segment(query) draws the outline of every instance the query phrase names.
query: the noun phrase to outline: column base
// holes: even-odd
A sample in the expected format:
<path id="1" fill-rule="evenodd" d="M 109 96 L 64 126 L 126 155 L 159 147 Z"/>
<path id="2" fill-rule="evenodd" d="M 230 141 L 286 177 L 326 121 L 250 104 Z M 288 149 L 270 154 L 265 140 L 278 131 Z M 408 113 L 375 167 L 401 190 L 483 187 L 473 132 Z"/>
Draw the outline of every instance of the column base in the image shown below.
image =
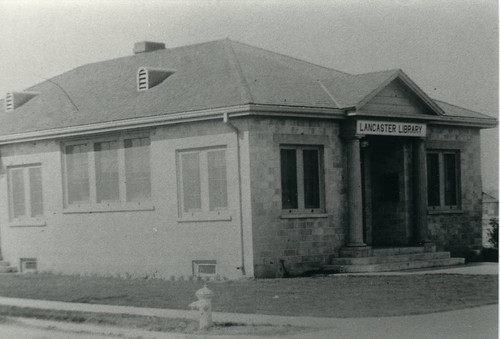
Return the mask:
<path id="1" fill-rule="evenodd" d="M 428 241 L 426 241 L 422 244 L 424 248 L 425 253 L 426 252 L 436 252 L 436 245 L 432 242 Z"/>
<path id="2" fill-rule="evenodd" d="M 416 241 L 414 242 L 414 246 L 420 246 L 424 247 L 424 251 L 427 252 L 434 252 L 436 251 L 436 247 L 435 243 L 434 243 L 429 240 L 424 240 L 426 241 Z"/>
<path id="3" fill-rule="evenodd" d="M 343 257 L 348 257 L 352 258 L 361 257 L 367 257 L 372 256 L 372 248 L 369 246 L 363 245 L 359 245 L 361 246 L 346 246 L 340 249 L 340 256 Z"/>

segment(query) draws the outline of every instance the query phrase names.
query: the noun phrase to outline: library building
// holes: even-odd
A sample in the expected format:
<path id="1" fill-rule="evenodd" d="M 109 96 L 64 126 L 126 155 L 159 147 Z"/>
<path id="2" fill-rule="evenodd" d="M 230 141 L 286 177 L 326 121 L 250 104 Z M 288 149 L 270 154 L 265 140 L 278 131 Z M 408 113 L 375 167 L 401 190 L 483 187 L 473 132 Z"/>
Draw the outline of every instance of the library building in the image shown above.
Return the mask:
<path id="1" fill-rule="evenodd" d="M 18 92 L 7 93 L 0 104 L 0 239 L 1 271 L 35 272 L 185 280 L 197 277 L 216 280 L 248 278 L 270 278 L 307 275 L 313 272 L 374 272 L 462 264 L 467 254 L 482 247 L 482 200 L 480 129 L 497 127 L 496 118 L 432 98 L 401 69 L 353 75 L 228 39 L 173 48 L 157 42 L 137 42 L 130 56 L 84 65 Z"/>

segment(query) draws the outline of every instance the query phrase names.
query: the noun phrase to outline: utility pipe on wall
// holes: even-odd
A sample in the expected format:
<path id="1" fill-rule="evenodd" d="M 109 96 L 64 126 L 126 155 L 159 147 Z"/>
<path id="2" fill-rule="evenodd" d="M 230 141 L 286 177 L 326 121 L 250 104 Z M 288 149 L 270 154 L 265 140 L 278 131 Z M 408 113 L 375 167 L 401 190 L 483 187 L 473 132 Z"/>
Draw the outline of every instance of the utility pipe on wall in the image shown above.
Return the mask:
<path id="1" fill-rule="evenodd" d="M 239 129 L 235 126 L 229 121 L 229 117 L 227 112 L 223 112 L 223 122 L 235 131 L 236 139 L 237 163 L 238 180 L 239 202 L 239 221 L 240 225 L 241 257 L 241 264 L 240 268 L 243 275 L 246 275 L 245 266 L 244 247 L 243 224 L 243 219 L 242 194 L 241 171 L 240 158 Z"/>

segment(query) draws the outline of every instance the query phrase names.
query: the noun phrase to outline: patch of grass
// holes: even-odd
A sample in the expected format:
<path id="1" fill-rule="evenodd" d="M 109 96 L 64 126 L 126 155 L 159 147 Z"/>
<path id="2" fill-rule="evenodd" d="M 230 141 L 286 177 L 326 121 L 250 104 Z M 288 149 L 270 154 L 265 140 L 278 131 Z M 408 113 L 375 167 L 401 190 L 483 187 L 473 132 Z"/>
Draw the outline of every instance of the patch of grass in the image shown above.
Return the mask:
<path id="1" fill-rule="evenodd" d="M 66 311 L 54 310 L 44 310 L 40 309 L 23 307 L 3 306 L 0 305 L 0 314 L 4 317 L 17 317 L 34 318 L 43 320 L 60 321 L 78 323 L 82 323 L 98 325 L 109 325 L 124 326 L 132 328 L 139 328 L 157 331 L 163 331 L 192 332 L 197 329 L 198 324 L 195 320 L 172 318 L 167 319 L 156 317 L 146 317 L 122 314 L 93 313 L 87 312 Z"/>
<path id="2" fill-rule="evenodd" d="M 203 334 L 208 333 L 213 335 L 222 334 L 249 334 L 272 335 L 283 335 L 291 333 L 298 333 L 306 331 L 308 329 L 288 326 L 274 326 L 268 325 L 248 326 L 243 324 L 228 322 L 220 323 L 214 322 L 214 326 L 210 329 L 205 331 L 198 330 L 198 322 L 190 319 L 176 318 L 166 318 L 143 316 L 120 314 L 96 313 L 70 311 L 48 310 L 22 307 L 4 306 L 0 306 L 0 324 L 5 323 L 14 323 L 15 321 L 7 317 L 13 317 L 34 318 L 43 320 L 111 326 L 142 329 L 150 331 L 183 333 L 190 334 Z"/>
<path id="3" fill-rule="evenodd" d="M 208 287 L 214 292 L 213 310 L 223 312 L 254 313 L 277 315 L 337 317 L 343 318 L 352 317 L 392 316 L 427 313 L 467 308 L 495 303 L 498 299 L 498 276 L 482 275 L 423 274 L 419 275 L 365 276 L 338 276 L 318 278 L 305 278 L 216 282 L 208 283 Z M 37 275 L 0 275 L 0 296 L 52 300 L 71 302 L 81 302 L 144 307 L 180 309 L 187 309 L 189 304 L 196 299 L 195 292 L 203 286 L 202 282 L 150 280 L 68 276 L 44 274 Z"/>

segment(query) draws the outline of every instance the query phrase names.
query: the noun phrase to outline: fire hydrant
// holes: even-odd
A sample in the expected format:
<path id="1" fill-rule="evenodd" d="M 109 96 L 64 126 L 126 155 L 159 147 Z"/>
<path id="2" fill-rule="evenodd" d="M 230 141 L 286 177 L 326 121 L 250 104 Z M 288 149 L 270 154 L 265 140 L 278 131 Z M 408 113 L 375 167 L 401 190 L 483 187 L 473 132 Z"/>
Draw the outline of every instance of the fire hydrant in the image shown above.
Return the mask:
<path id="1" fill-rule="evenodd" d="M 213 324 L 212 319 L 212 307 L 211 300 L 215 294 L 209 289 L 205 286 L 196 292 L 195 295 L 199 299 L 188 306 L 192 309 L 196 309 L 200 311 L 199 329 L 202 330 L 210 328 Z"/>

